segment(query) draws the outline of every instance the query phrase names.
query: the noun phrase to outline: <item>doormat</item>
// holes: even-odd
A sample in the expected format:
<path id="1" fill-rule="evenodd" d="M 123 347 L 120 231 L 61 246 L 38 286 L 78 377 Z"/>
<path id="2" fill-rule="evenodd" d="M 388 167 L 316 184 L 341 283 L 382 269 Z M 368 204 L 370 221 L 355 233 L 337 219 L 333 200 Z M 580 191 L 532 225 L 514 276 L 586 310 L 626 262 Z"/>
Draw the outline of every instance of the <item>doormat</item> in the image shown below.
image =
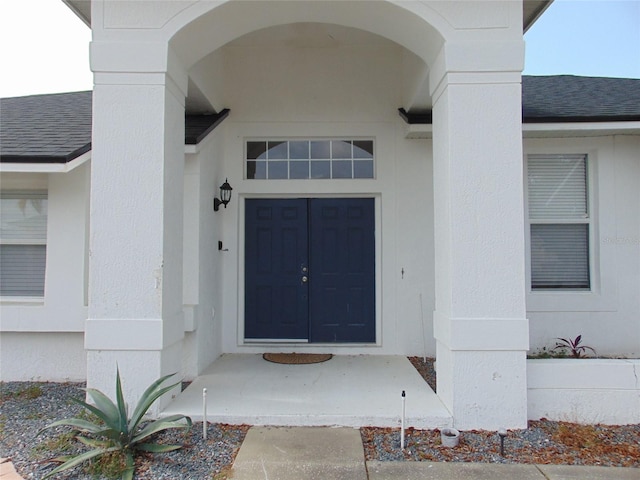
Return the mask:
<path id="1" fill-rule="evenodd" d="M 270 362 L 282 364 L 290 364 L 299 365 L 319 363 L 324 362 L 332 358 L 333 354 L 312 354 L 290 353 L 266 353 L 262 355 L 264 359 Z"/>

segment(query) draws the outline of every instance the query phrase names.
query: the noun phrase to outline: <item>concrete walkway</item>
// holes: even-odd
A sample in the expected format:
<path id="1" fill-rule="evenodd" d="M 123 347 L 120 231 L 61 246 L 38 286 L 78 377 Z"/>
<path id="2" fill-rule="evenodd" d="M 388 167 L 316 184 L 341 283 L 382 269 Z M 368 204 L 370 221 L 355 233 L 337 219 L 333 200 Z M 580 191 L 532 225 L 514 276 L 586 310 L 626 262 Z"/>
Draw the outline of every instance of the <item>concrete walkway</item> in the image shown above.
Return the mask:
<path id="1" fill-rule="evenodd" d="M 0 480 L 23 480 L 21 476 L 17 474 L 14 467 L 12 463 L 9 459 L 5 458 L 0 458 Z"/>
<path id="2" fill-rule="evenodd" d="M 640 480 L 640 469 L 630 468 L 565 466 L 561 465 L 513 465 L 469 463 L 392 462 L 364 461 L 364 451 L 359 430 L 346 427 L 251 427 L 236 458 L 232 471 L 232 480 L 298 480 L 302 479 L 343 480 L 387 480 L 391 479 L 414 480 L 495 480 L 500 479 L 539 480 Z"/>
<path id="3" fill-rule="evenodd" d="M 232 479 L 237 480 L 278 479 L 367 480 L 367 476 L 362 443 L 358 429 L 343 427 L 330 428 L 316 427 L 252 427 L 247 434 L 234 463 Z"/>

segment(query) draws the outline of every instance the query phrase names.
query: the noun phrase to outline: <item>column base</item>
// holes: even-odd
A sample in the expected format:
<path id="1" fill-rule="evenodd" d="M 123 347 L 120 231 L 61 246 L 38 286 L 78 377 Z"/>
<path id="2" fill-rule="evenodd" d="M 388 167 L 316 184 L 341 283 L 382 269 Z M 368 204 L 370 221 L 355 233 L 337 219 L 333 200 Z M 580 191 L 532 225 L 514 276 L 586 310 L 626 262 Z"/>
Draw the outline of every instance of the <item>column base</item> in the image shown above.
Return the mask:
<path id="1" fill-rule="evenodd" d="M 527 420 L 526 351 L 453 350 L 438 340 L 436 349 L 438 370 L 437 385 L 438 395 L 453 415 L 455 427 L 462 430 L 476 429 L 495 430 L 502 428 L 526 428 Z"/>
<path id="2" fill-rule="evenodd" d="M 132 412 L 140 398 L 149 385 L 162 376 L 172 373 L 177 373 L 167 381 L 167 385 L 181 381 L 182 377 L 181 367 L 182 359 L 182 342 L 177 342 L 172 345 L 161 350 L 87 350 L 87 387 L 100 390 L 110 398 L 115 401 L 116 370 L 119 369 L 124 397 L 129 407 L 129 412 Z M 153 418 L 157 417 L 161 410 L 171 402 L 181 391 L 181 385 L 177 386 L 154 403 L 148 412 Z"/>

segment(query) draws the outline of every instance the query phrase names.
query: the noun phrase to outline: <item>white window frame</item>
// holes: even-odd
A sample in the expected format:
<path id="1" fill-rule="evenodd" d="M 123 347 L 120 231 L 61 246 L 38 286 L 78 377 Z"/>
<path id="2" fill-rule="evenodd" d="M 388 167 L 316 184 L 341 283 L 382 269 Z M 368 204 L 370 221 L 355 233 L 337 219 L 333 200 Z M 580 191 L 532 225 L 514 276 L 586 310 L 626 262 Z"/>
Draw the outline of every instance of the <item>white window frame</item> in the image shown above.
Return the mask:
<path id="1" fill-rule="evenodd" d="M 303 181 L 318 180 L 322 181 L 331 180 L 374 180 L 376 177 L 376 139 L 373 137 L 303 137 L 250 137 L 243 140 L 243 178 L 246 180 L 255 181 L 276 180 Z M 366 158 L 364 157 L 360 158 L 355 156 L 352 149 L 351 157 L 333 157 L 333 152 L 326 158 L 320 158 L 296 159 L 290 156 L 289 150 L 291 142 L 330 142 L 330 149 L 332 141 L 341 142 L 354 142 L 363 141 L 372 143 L 372 158 Z M 248 159 L 248 144 L 253 142 L 283 142 L 287 143 L 287 158 L 268 160 Z M 266 178 L 249 178 L 248 169 L 248 161 L 264 162 L 266 168 L 271 161 L 282 162 L 287 162 L 287 178 L 268 178 L 268 173 Z M 309 162 L 309 169 L 314 161 L 329 161 L 329 177 L 312 177 L 311 169 L 307 177 L 293 178 L 290 175 L 290 168 L 291 164 L 299 161 L 303 161 Z M 355 161 L 371 161 L 372 165 L 372 177 L 359 177 L 355 175 Z M 334 176 L 333 172 L 334 162 L 351 161 L 351 176 Z"/>
<path id="2" fill-rule="evenodd" d="M 548 138 L 524 138 L 523 145 L 524 219 L 526 254 L 526 303 L 527 311 L 532 313 L 575 312 L 613 312 L 618 309 L 617 256 L 615 246 L 600 240 L 615 234 L 616 226 L 616 184 L 614 163 L 615 159 L 615 146 L 613 137 L 583 138 Z M 588 170 L 589 210 L 591 218 L 590 245 L 591 290 L 563 290 L 555 291 L 531 289 L 530 250 L 530 231 L 528 217 L 528 187 L 527 182 L 528 164 L 527 159 L 530 154 L 588 154 Z M 606 164 L 606 168 L 602 169 L 601 164 Z M 607 212 L 602 217 L 600 212 Z"/>
<path id="3" fill-rule="evenodd" d="M 527 203 L 526 218 L 528 231 L 527 236 L 529 244 L 528 257 L 529 268 L 528 283 L 529 290 L 533 292 L 546 291 L 577 292 L 591 291 L 593 284 L 593 269 L 594 259 L 592 254 L 594 242 L 594 232 L 592 209 L 592 188 L 590 180 L 590 161 L 588 153 L 572 154 L 560 153 L 562 154 L 528 154 L 525 163 Z M 587 267 L 588 287 L 565 287 L 533 288 L 533 254 L 531 250 L 531 231 L 533 225 L 587 225 Z M 529 206 L 529 162 L 535 158 L 545 158 L 560 162 L 564 159 L 584 160 L 585 175 L 584 179 L 585 185 L 585 213 L 583 217 L 573 216 L 555 216 L 551 215 L 533 218 Z"/>
<path id="4" fill-rule="evenodd" d="M 0 234 L 0 245 L 42 245 L 45 249 L 45 260 L 44 271 L 42 281 L 42 294 L 38 295 L 0 295 L 1 301 L 10 301 L 17 300 L 23 302 L 41 302 L 45 295 L 46 285 L 46 274 L 47 262 L 46 258 L 47 250 L 48 210 L 48 191 L 41 189 L 30 189 L 28 190 L 3 190 L 0 194 L 0 198 L 17 199 L 36 199 L 45 200 L 47 205 L 47 210 L 45 214 L 45 233 L 44 238 L 3 238 Z"/>

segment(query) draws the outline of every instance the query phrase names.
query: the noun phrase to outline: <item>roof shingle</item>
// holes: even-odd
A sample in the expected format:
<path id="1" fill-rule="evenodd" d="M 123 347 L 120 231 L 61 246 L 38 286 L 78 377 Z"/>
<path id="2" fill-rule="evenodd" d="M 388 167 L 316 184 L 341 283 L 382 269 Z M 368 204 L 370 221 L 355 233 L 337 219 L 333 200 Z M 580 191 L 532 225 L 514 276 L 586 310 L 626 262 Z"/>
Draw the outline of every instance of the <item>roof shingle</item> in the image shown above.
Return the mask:
<path id="1" fill-rule="evenodd" d="M 65 163 L 90 150 L 91 146 L 92 106 L 92 91 L 66 93 L 0 99 L 0 161 L 7 162 L 38 163 L 42 162 L 53 163 Z"/>
<path id="2" fill-rule="evenodd" d="M 76 92 L 0 99 L 0 161 L 4 163 L 66 163 L 91 150 L 92 91 Z M 557 76 L 522 76 L 523 122 L 528 123 L 640 121 L 640 79 L 625 79 L 561 75 Z M 229 111 L 225 109 L 218 114 L 210 115 L 185 115 L 185 144 L 197 144 L 227 116 Z M 409 123 L 431 123 L 430 112 L 417 114 L 403 111 L 403 118 Z"/>
<path id="3" fill-rule="evenodd" d="M 640 121 L 640 79 L 634 79 L 572 76 L 567 75 L 557 76 L 522 76 L 523 119 L 525 123 L 573 122 L 626 121 Z"/>

